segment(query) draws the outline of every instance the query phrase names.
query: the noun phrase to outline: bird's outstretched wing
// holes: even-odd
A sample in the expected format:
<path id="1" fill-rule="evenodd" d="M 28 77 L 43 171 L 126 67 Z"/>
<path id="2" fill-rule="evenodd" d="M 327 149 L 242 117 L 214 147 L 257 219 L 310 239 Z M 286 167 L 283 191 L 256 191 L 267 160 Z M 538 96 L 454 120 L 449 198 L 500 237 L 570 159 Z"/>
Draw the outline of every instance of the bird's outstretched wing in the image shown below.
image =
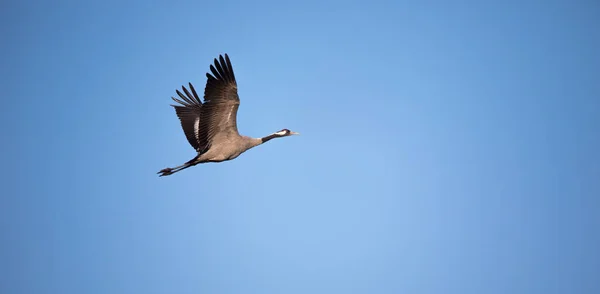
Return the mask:
<path id="1" fill-rule="evenodd" d="M 207 81 L 204 96 L 204 102 L 200 110 L 200 119 L 198 131 L 198 136 L 199 152 L 204 152 L 209 149 L 212 141 L 217 136 L 239 135 L 237 127 L 237 113 L 240 102 L 237 90 L 237 85 L 234 73 L 229 57 L 226 53 L 224 58 L 221 54 L 218 60 L 214 58 L 214 65 L 209 66 L 212 74 L 206 73 Z"/>
<path id="2" fill-rule="evenodd" d="M 185 95 L 178 90 L 175 91 L 182 100 L 172 97 L 173 100 L 182 105 L 172 105 L 175 109 L 177 115 L 180 120 L 182 128 L 190 145 L 199 152 L 198 131 L 200 120 L 202 103 L 192 84 L 189 82 L 191 93 L 182 85 L 182 89 Z"/>
<path id="3" fill-rule="evenodd" d="M 207 79 L 204 95 L 204 103 L 201 102 L 196 92 L 191 83 L 189 84 L 191 93 L 183 85 L 182 89 L 185 95 L 177 90 L 177 93 L 182 100 L 172 97 L 172 99 L 182 105 L 173 105 L 180 120 L 183 129 L 189 143 L 200 153 L 206 152 L 210 147 L 212 140 L 218 135 L 227 136 L 231 134 L 239 135 L 237 128 L 237 112 L 240 102 L 237 91 L 237 85 L 231 63 L 227 53 L 224 58 L 221 54 L 218 60 L 214 58 L 214 65 L 209 66 L 212 74 L 206 73 Z"/>

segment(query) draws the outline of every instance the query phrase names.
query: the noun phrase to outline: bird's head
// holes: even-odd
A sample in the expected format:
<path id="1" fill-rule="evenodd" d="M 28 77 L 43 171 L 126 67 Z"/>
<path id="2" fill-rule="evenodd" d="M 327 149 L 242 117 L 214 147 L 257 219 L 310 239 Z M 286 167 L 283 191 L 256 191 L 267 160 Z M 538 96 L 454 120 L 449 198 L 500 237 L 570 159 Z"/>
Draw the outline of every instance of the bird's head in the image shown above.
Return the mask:
<path id="1" fill-rule="evenodd" d="M 300 133 L 293 132 L 287 129 L 281 129 L 283 130 L 274 133 L 268 136 L 261 138 L 263 144 L 264 143 L 275 138 L 280 138 L 293 135 L 297 135 Z"/>
<path id="2" fill-rule="evenodd" d="M 299 133 L 290 131 L 289 129 L 282 129 L 282 130 L 275 133 L 273 133 L 279 137 L 282 137 L 294 135 L 299 135 Z"/>

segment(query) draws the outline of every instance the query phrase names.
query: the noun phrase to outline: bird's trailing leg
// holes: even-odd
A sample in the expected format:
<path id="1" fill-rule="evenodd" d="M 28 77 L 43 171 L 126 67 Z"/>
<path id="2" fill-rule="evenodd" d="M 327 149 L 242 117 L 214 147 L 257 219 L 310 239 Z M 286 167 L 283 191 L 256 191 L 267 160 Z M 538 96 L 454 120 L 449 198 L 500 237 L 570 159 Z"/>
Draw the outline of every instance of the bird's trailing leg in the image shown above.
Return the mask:
<path id="1" fill-rule="evenodd" d="M 163 169 L 157 173 L 160 177 L 170 175 L 174 173 L 178 172 L 189 167 L 193 166 L 194 164 L 193 165 L 191 161 L 190 162 L 186 162 L 185 164 L 172 168 L 167 168 Z"/>

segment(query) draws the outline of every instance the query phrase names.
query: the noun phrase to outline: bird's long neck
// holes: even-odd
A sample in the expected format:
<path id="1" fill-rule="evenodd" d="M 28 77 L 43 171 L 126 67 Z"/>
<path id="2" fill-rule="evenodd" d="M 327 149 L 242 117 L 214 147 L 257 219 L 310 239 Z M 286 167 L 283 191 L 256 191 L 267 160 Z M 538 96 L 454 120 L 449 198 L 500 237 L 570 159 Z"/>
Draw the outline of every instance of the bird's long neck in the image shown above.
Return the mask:
<path id="1" fill-rule="evenodd" d="M 260 141 L 261 139 L 261 144 L 265 143 L 270 140 L 274 138 L 275 138 L 281 137 L 282 136 L 275 133 L 270 135 L 269 135 L 261 138 Z"/>
<path id="2" fill-rule="evenodd" d="M 255 138 L 245 137 L 249 139 L 248 140 L 250 146 L 248 147 L 251 148 L 260 145 L 267 142 L 268 141 L 275 138 L 284 137 L 284 135 L 276 133 L 274 133 L 267 136 L 260 138 Z"/>
<path id="3" fill-rule="evenodd" d="M 274 138 L 279 137 L 280 136 L 276 134 L 273 134 L 260 138 L 245 137 L 247 146 L 245 147 L 248 149 L 255 147 L 264 143 Z"/>

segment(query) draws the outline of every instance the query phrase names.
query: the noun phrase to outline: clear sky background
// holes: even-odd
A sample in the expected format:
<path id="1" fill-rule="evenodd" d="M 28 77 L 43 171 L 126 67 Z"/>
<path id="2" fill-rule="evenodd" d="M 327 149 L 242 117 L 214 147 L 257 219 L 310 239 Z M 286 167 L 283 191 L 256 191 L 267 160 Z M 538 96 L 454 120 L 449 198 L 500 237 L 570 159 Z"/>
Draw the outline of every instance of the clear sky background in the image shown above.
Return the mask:
<path id="1" fill-rule="evenodd" d="M 2 117 L 0 224 L 0 293 L 461 293 L 600 293 L 600 199 L 600 1 L 299 1 L 201 1 L 152 3 L 148 1 L 4 1 L 0 4 Z M 165 167 L 178 165 L 194 157 L 170 104 L 176 88 L 191 81 L 202 91 L 210 62 L 221 53 L 230 54 L 238 82 L 241 101 L 238 120 L 241 133 L 259 138 L 286 127 L 302 135 L 268 142 L 227 163 L 200 165 L 161 179 L 155 173 Z"/>

